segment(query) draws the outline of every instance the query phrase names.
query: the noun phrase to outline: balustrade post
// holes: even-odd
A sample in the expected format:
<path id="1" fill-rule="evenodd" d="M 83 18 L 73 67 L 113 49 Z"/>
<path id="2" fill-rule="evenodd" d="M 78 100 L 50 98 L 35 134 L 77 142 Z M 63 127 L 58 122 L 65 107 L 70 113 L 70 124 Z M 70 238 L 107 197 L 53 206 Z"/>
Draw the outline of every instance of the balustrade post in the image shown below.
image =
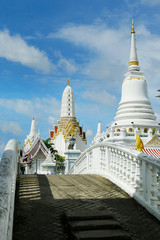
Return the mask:
<path id="1" fill-rule="evenodd" d="M 105 147 L 100 147 L 100 157 L 101 155 L 100 162 L 100 170 L 104 172 L 106 167 L 106 163 L 105 152 L 106 151 Z"/>
<path id="2" fill-rule="evenodd" d="M 89 169 L 89 155 L 87 151 L 86 156 L 86 166 L 88 172 Z"/>
<path id="3" fill-rule="evenodd" d="M 114 149 L 114 155 L 113 164 L 114 162 L 113 166 L 113 170 L 114 176 L 116 174 L 116 170 L 117 160 L 117 151 L 118 150 Z"/>
<path id="4" fill-rule="evenodd" d="M 143 183 L 143 179 L 144 175 L 143 177 L 142 165 L 142 161 L 140 159 L 140 189 L 139 189 L 141 197 L 145 197 L 143 195 L 144 193 L 143 186 L 144 188 Z"/>
<path id="5" fill-rule="evenodd" d="M 158 188 L 157 183 L 157 178 L 156 171 L 156 167 L 150 165 L 150 169 L 152 177 L 151 188 L 150 193 L 151 191 L 151 197 L 150 202 L 153 207 L 155 207 L 157 203 L 158 200 L 157 195 L 157 186 Z"/>
<path id="6" fill-rule="evenodd" d="M 136 176 L 135 180 L 136 184 L 135 188 L 138 194 L 140 194 L 140 197 L 142 192 L 141 189 L 141 183 L 142 185 L 140 176 L 141 172 L 141 168 L 140 170 L 141 166 L 141 160 L 137 159 L 136 160 Z"/>
<path id="7" fill-rule="evenodd" d="M 120 171 L 120 151 L 118 149 L 117 154 L 117 160 L 116 173 L 116 174 L 119 179 Z"/>
<path id="8" fill-rule="evenodd" d="M 158 182 L 158 190 L 157 197 L 158 201 L 157 205 L 157 209 L 160 213 L 160 170 L 159 168 L 157 173 L 158 175 L 158 180 L 157 178 Z"/>
<path id="9" fill-rule="evenodd" d="M 127 160 L 127 169 L 126 173 L 127 179 L 127 183 L 130 184 L 131 182 L 131 166 L 132 156 L 128 155 Z"/>
<path id="10" fill-rule="evenodd" d="M 108 174 L 110 167 L 110 151 L 108 147 L 106 147 L 106 153 L 105 157 L 106 165 L 106 171 Z"/>
<path id="11" fill-rule="evenodd" d="M 92 149 L 89 153 L 89 157 L 88 155 L 89 159 L 89 162 L 88 169 L 92 169 L 92 163 L 93 165 L 92 161 L 93 155 Z"/>
<path id="12" fill-rule="evenodd" d="M 120 178 L 123 179 L 123 160 L 124 154 L 125 153 L 121 152 L 120 159 Z"/>
<path id="13" fill-rule="evenodd" d="M 113 153 L 113 148 L 110 148 L 110 173 L 113 174 L 113 156 L 114 158 Z"/>
<path id="14" fill-rule="evenodd" d="M 136 171 L 135 167 L 136 163 L 136 158 L 133 157 L 131 163 L 131 184 L 132 188 L 135 188 L 136 184 L 135 179 L 136 175 L 134 174 L 136 174 L 135 169 Z"/>
<path id="15" fill-rule="evenodd" d="M 123 181 L 126 182 L 127 176 L 126 176 L 127 162 L 127 158 L 128 154 L 124 154 L 123 165 Z"/>

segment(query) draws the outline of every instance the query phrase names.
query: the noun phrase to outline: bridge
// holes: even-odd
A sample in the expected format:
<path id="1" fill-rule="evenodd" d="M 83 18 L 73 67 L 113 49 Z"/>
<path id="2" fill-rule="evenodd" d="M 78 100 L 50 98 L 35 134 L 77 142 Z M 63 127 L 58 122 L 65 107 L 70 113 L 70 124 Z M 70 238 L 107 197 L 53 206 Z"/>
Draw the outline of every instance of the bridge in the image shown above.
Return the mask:
<path id="1" fill-rule="evenodd" d="M 160 162 L 154 158 L 145 155 L 137 151 L 106 143 L 98 144 L 87 149 L 78 159 L 67 175 L 17 175 L 17 163 L 19 160 L 19 144 L 14 140 L 10 140 L 5 149 L 0 165 L 0 240 L 6 240 L 11 239 L 15 240 L 22 239 L 118 239 L 160 239 L 160 182 L 159 180 Z M 14 208 L 14 199 L 16 199 L 15 204 Z"/>

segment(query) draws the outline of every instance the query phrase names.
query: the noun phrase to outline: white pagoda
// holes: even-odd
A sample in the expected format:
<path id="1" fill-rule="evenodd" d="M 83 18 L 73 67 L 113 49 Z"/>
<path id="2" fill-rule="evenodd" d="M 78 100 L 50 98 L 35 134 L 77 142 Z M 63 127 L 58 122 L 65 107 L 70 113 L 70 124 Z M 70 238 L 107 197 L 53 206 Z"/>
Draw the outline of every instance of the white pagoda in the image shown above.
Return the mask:
<path id="1" fill-rule="evenodd" d="M 95 137 L 92 144 L 97 142 L 108 141 L 118 144 L 127 145 L 132 147 L 136 147 L 136 133 L 138 133 L 142 140 L 145 148 L 160 149 L 160 123 L 156 122 L 156 117 L 153 111 L 149 98 L 148 99 L 147 83 L 142 71 L 140 69 L 137 54 L 135 38 L 134 22 L 132 22 L 131 40 L 130 59 L 129 64 L 128 71 L 125 75 L 125 79 L 123 80 L 122 89 L 121 99 L 117 113 L 113 123 L 107 130 L 107 131 L 100 134 L 99 127 Z"/>
<path id="2" fill-rule="evenodd" d="M 58 152 L 60 155 L 64 156 L 64 153 L 69 147 L 71 137 L 75 137 L 75 141 L 74 150 L 79 150 L 82 152 L 86 149 L 87 145 L 86 133 L 83 131 L 83 127 L 79 126 L 79 121 L 78 123 L 76 118 L 75 111 L 75 104 L 73 91 L 69 84 L 69 80 L 68 79 L 66 88 L 64 90 L 62 97 L 61 110 L 61 114 L 60 119 L 61 120 L 57 121 L 57 125 L 54 125 L 52 130 L 49 131 L 49 137 L 54 145 L 54 147 Z"/>

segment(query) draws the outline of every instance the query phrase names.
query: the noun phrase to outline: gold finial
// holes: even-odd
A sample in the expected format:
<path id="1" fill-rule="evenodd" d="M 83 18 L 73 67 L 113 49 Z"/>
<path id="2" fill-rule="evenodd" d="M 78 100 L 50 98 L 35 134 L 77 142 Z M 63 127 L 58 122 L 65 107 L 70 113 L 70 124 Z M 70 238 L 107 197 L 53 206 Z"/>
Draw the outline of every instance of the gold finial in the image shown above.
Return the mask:
<path id="1" fill-rule="evenodd" d="M 69 82 L 70 83 L 68 78 L 67 83 L 68 87 L 69 86 Z"/>
<path id="2" fill-rule="evenodd" d="M 134 20 L 132 20 L 132 29 L 131 34 L 134 33 L 135 33 L 134 28 Z"/>

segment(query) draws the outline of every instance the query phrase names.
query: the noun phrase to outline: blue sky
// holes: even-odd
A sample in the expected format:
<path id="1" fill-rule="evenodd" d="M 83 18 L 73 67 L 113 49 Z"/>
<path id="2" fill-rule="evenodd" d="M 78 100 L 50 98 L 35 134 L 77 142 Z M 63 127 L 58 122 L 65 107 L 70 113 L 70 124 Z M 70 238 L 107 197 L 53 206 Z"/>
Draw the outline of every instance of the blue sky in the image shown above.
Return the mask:
<path id="1" fill-rule="evenodd" d="M 74 92 L 76 105 L 76 116 L 80 123 L 87 132 L 89 144 L 96 132 L 98 121 L 101 120 L 103 131 L 110 125 L 116 114 L 121 95 L 121 85 L 128 68 L 129 55 L 130 49 L 130 35 L 132 18 L 134 18 L 135 24 L 137 49 L 140 66 L 147 80 L 149 97 L 157 117 L 160 122 L 160 99 L 154 97 L 157 93 L 156 90 L 160 88 L 159 72 L 160 62 L 160 0 L 141 0 L 137 1 L 123 0 L 22 0 L 0 0 L 0 117 L 0 153 L 4 146 L 10 138 L 14 138 L 18 140 L 23 144 L 26 137 L 30 130 L 31 120 L 34 114 L 37 121 L 37 126 L 43 139 L 48 138 L 48 131 L 60 116 L 61 97 L 68 78 L 70 79 L 70 84 Z"/>

